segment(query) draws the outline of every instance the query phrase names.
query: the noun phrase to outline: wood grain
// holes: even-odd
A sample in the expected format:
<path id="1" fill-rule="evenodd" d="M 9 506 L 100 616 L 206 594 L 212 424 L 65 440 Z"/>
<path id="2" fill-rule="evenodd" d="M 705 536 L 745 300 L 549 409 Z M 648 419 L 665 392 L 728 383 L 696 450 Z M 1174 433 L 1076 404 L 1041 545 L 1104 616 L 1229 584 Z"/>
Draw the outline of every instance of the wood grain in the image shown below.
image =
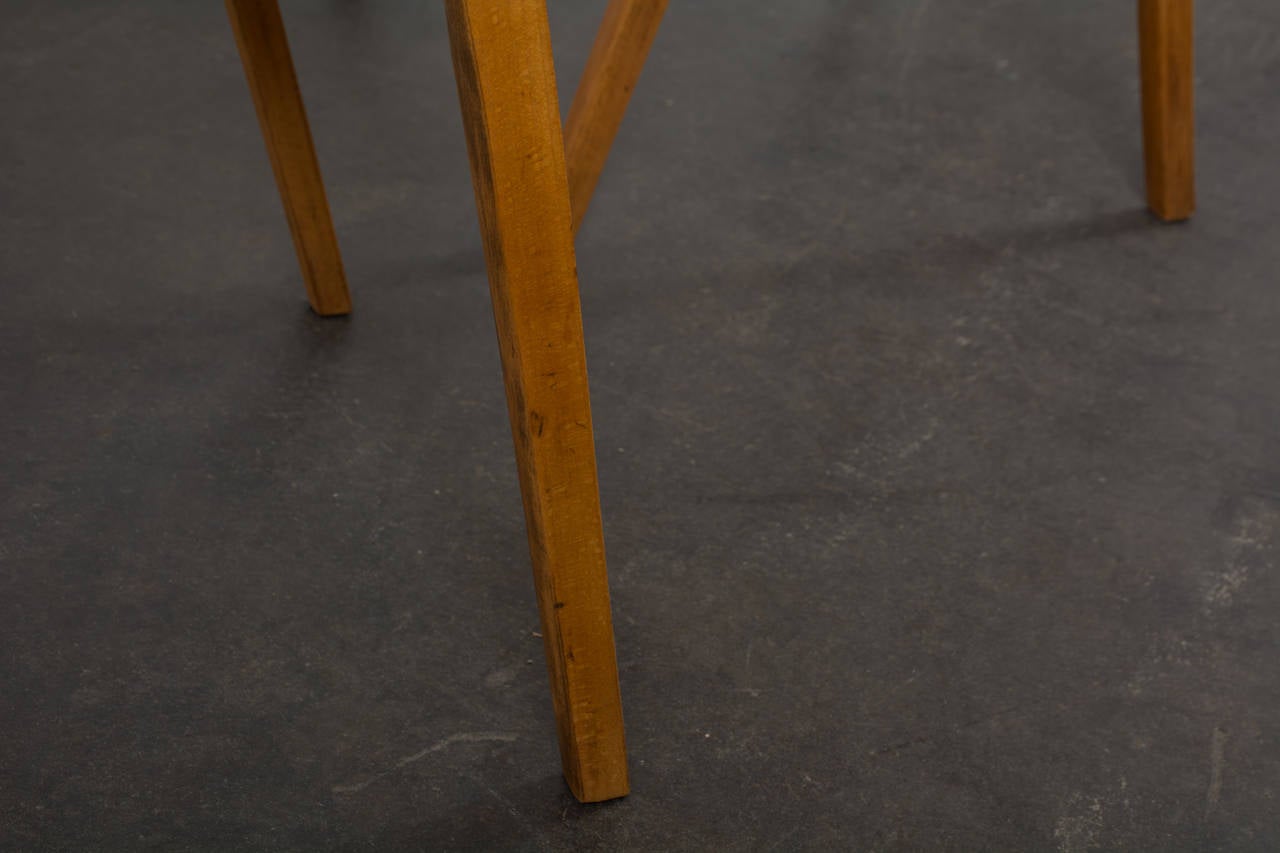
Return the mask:
<path id="1" fill-rule="evenodd" d="M 574 230 L 578 229 L 584 217 L 600 175 L 669 0 L 610 0 L 569 112 L 566 128 L 565 139 Z"/>
<path id="2" fill-rule="evenodd" d="M 295 246 L 311 306 L 321 316 L 349 314 L 350 298 L 325 192 L 279 9 L 276 0 L 226 0 L 226 7 L 232 25 Z"/>
<path id="3" fill-rule="evenodd" d="M 1139 0 L 1139 20 L 1144 142 L 1148 202 L 1153 212 L 1163 220 L 1173 221 L 1188 219 L 1195 207 L 1194 148 L 1194 125 L 1193 0 Z"/>
<path id="4" fill-rule="evenodd" d="M 567 178 L 545 0 L 448 0 L 446 5 L 452 51 L 485 250 L 546 655 L 565 778 L 580 801 L 597 801 L 625 795 L 629 785 L 604 551 Z"/>

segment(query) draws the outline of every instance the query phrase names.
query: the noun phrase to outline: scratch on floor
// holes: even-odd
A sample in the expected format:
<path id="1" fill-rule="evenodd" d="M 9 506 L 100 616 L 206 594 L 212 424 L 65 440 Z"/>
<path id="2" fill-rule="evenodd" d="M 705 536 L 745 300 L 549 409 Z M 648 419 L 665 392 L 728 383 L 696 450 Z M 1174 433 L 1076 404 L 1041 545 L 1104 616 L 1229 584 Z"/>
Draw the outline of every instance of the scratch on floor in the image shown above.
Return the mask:
<path id="1" fill-rule="evenodd" d="M 1228 732 L 1222 727 L 1218 726 L 1213 730 L 1210 748 L 1210 778 L 1206 795 L 1205 820 L 1209 818 L 1220 800 L 1223 783 L 1225 760 L 1225 746 Z"/>
<path id="2" fill-rule="evenodd" d="M 925 445 L 932 441 L 936 434 L 939 427 L 939 423 L 938 418 L 934 417 L 929 420 L 928 427 L 924 433 L 901 448 L 898 453 L 898 459 L 905 459 L 919 451 Z"/>
<path id="3" fill-rule="evenodd" d="M 343 794 L 356 793 L 410 764 L 414 763 L 433 753 L 438 752 L 456 743 L 497 742 L 513 742 L 518 739 L 514 733 L 488 732 L 466 732 L 451 735 L 410 755 L 401 758 L 391 767 L 359 782 L 333 786 L 332 793 Z"/>
<path id="4" fill-rule="evenodd" d="M 1238 594 L 1255 575 L 1271 571 L 1275 533 L 1280 524 L 1280 509 L 1267 502 L 1250 500 L 1238 512 L 1233 532 L 1225 541 L 1225 566 L 1208 578 L 1209 584 L 1204 596 L 1205 611 L 1211 614 L 1225 609 L 1233 604 Z"/>
<path id="5" fill-rule="evenodd" d="M 552 849 L 544 838 L 542 832 L 520 810 L 509 798 L 488 784 L 480 777 L 473 775 L 467 775 L 470 779 L 481 787 L 497 801 L 508 813 L 512 817 L 518 821 L 525 832 L 526 840 L 532 840 L 540 851 Z"/>
<path id="6" fill-rule="evenodd" d="M 1055 823 L 1054 838 L 1057 842 L 1060 853 L 1084 853 L 1099 846 L 1099 833 L 1103 830 L 1102 801 L 1096 797 L 1086 799 L 1082 794 L 1077 792 L 1067 800 L 1066 813 Z"/>

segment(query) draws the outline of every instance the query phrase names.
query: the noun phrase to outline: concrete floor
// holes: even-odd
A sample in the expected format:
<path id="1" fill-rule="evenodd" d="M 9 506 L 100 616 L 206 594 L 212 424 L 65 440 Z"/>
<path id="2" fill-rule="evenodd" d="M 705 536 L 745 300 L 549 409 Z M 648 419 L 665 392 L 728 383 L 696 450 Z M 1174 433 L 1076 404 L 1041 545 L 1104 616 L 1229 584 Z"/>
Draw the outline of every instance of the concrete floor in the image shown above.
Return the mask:
<path id="1" fill-rule="evenodd" d="M 1142 211 L 1133 4 L 1108 0 L 673 2 L 578 244 L 634 794 L 611 805 L 579 807 L 561 782 L 479 239 L 440 4 L 361 0 L 284 3 L 357 307 L 347 321 L 311 317 L 221 3 L 9 1 L 0 6 L 0 650 L 0 848 L 8 850 L 1278 850 L 1280 842 L 1280 170 L 1280 7 L 1268 0 L 1217 0 L 1199 5 L 1200 214 L 1189 226 L 1158 226 Z M 566 106 L 603 3 L 554 0 L 553 19 Z"/>

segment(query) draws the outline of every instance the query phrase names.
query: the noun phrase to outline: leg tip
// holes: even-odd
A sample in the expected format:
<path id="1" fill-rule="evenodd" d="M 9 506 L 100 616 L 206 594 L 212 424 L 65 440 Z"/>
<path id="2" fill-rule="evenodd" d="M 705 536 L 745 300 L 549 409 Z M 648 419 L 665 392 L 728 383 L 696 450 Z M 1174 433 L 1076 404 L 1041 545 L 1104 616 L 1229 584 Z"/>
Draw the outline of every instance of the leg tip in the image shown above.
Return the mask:
<path id="1" fill-rule="evenodd" d="M 1191 218 L 1194 211 L 1194 207 L 1188 206 L 1160 206 L 1152 205 L 1148 208 L 1154 216 L 1163 222 L 1170 224 L 1179 223 L 1187 221 Z"/>
<path id="2" fill-rule="evenodd" d="M 566 780 L 573 794 L 578 801 L 584 803 L 595 803 L 609 801 L 627 796 L 630 792 L 628 780 L 624 778 L 610 782 L 606 781 L 598 781 L 594 783 L 585 785 L 578 783 L 566 776 Z"/>
<path id="3" fill-rule="evenodd" d="M 1147 197 L 1148 207 L 1153 215 L 1164 222 L 1171 223 L 1181 222 L 1190 219 L 1196 207 L 1196 196 L 1193 182 L 1189 180 L 1175 182 L 1175 186 L 1165 186 L 1158 183 L 1153 186 L 1149 181 Z"/>
<path id="4" fill-rule="evenodd" d="M 310 304 L 313 312 L 322 317 L 338 317 L 345 316 L 351 313 L 352 307 L 349 299 L 311 300 Z"/>
<path id="5" fill-rule="evenodd" d="M 576 799 L 583 803 L 601 802 L 628 796 L 630 789 L 625 748 L 616 753 L 597 754 L 594 762 L 584 763 L 571 759 L 564 761 L 562 768 L 565 780 Z"/>

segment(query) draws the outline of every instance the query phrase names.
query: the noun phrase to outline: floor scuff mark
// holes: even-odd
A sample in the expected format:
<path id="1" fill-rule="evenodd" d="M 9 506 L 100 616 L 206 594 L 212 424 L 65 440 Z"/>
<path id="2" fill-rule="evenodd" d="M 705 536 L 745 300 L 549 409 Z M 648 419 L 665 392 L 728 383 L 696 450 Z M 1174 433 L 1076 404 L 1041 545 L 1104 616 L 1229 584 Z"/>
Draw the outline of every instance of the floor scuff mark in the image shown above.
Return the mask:
<path id="1" fill-rule="evenodd" d="M 1220 800 L 1222 789 L 1225 764 L 1225 748 L 1228 732 L 1221 726 L 1216 726 L 1212 734 L 1210 753 L 1210 780 L 1206 794 L 1205 819 L 1209 819 Z"/>
<path id="2" fill-rule="evenodd" d="M 334 785 L 332 791 L 336 794 L 346 794 L 357 793 L 406 766 L 457 743 L 498 742 L 514 742 L 518 736 L 511 733 L 489 732 L 472 732 L 451 735 L 437 742 L 399 760 L 391 767 L 359 782 L 343 785 Z"/>

